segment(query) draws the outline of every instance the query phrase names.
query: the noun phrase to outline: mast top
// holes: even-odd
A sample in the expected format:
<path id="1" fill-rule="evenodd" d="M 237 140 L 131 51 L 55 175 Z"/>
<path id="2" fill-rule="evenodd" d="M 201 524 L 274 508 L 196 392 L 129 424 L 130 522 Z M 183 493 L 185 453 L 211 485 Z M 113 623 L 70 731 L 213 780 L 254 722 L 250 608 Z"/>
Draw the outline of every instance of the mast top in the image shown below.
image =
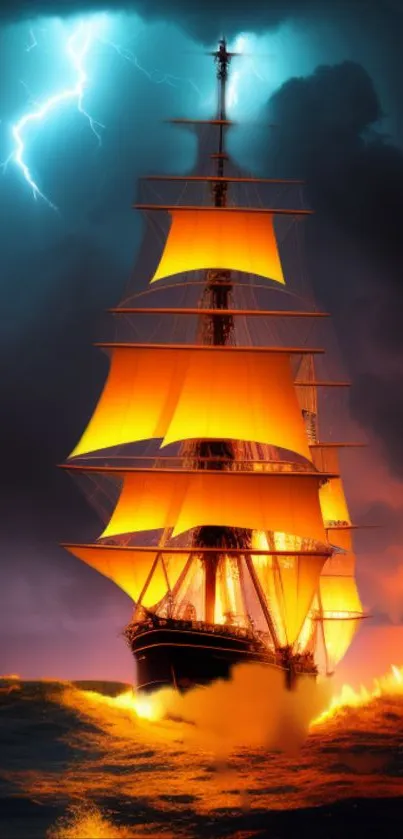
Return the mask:
<path id="1" fill-rule="evenodd" d="M 221 38 L 218 44 L 218 49 L 212 53 L 217 67 L 217 76 L 219 88 L 218 95 L 217 118 L 219 122 L 219 138 L 216 161 L 216 174 L 221 179 L 221 183 L 216 182 L 212 190 L 215 207 L 225 207 L 227 202 L 226 200 L 228 183 L 224 180 L 224 163 L 227 158 L 224 147 L 224 127 L 227 122 L 226 107 L 226 85 L 228 77 L 228 69 L 231 59 L 236 53 L 229 52 L 227 49 L 227 43 L 225 38 Z"/>
<path id="2" fill-rule="evenodd" d="M 220 81 L 225 82 L 228 77 L 228 67 L 232 57 L 238 53 L 229 52 L 227 49 L 227 43 L 225 38 L 221 38 L 218 44 L 218 49 L 214 52 L 210 54 L 214 56 L 217 67 L 217 77 Z"/>

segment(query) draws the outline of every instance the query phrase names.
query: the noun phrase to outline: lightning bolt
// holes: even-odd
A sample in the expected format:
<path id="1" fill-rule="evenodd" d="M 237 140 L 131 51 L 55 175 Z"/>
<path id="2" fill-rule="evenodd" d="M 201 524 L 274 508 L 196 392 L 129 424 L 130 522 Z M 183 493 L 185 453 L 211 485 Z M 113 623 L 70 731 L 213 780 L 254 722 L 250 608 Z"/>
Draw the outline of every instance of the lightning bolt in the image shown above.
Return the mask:
<path id="1" fill-rule="evenodd" d="M 37 46 L 38 44 L 35 34 L 32 28 L 29 30 L 30 40 L 29 44 L 27 44 L 26 48 L 26 52 L 29 52 Z"/>
<path id="2" fill-rule="evenodd" d="M 258 71 L 250 54 L 246 50 L 251 49 L 250 39 L 244 33 L 237 36 L 232 49 L 236 53 L 243 55 L 242 61 L 242 65 L 237 65 L 236 69 L 232 69 L 227 90 L 227 101 L 229 109 L 233 109 L 238 103 L 238 90 L 243 78 L 248 76 L 251 73 L 260 81 L 264 83 L 267 81 Z"/>
<path id="3" fill-rule="evenodd" d="M 57 211 L 57 207 L 44 195 L 34 178 L 24 157 L 25 151 L 25 143 L 24 139 L 26 130 L 34 124 L 43 122 L 49 114 L 65 102 L 76 101 L 78 110 L 87 120 L 99 144 L 101 143 L 101 137 L 97 129 L 104 127 L 92 117 L 85 109 L 83 105 L 83 100 L 88 80 L 85 64 L 85 58 L 95 38 L 95 26 L 93 21 L 81 21 L 67 40 L 66 51 L 69 60 L 76 73 L 76 80 L 75 85 L 51 96 L 41 105 L 37 105 L 35 109 L 22 116 L 20 120 L 12 126 L 11 132 L 16 146 L 2 165 L 3 172 L 12 161 L 21 171 L 24 178 L 30 187 L 34 198 L 42 198 L 50 208 Z M 29 49 L 33 48 L 37 42 L 31 29 L 31 42 Z"/>
<path id="4" fill-rule="evenodd" d="M 174 75 L 157 70 L 149 71 L 140 64 L 136 55 L 128 49 L 108 40 L 103 42 L 108 46 L 115 50 L 120 57 L 132 64 L 151 81 L 156 84 L 166 84 L 173 87 L 177 87 L 177 83 L 185 83 L 190 85 L 201 98 L 201 94 L 200 90 L 192 79 L 188 78 L 178 77 Z"/>
<path id="5" fill-rule="evenodd" d="M 229 82 L 227 88 L 227 105 L 230 110 L 238 101 L 238 89 L 241 73 L 240 69 L 232 69 Z M 238 53 L 242 53 L 245 45 L 245 38 L 243 35 L 239 35 L 236 40 L 232 51 Z"/>
<path id="6" fill-rule="evenodd" d="M 45 122 L 48 117 L 65 103 L 75 102 L 78 112 L 85 117 L 100 147 L 101 143 L 100 129 L 105 128 L 84 107 L 83 103 L 89 80 L 85 61 L 93 44 L 97 41 L 114 50 L 123 59 L 129 62 L 155 84 L 165 84 L 175 87 L 180 83 L 189 83 L 201 97 L 200 91 L 193 80 L 179 77 L 156 70 L 150 71 L 141 65 L 134 53 L 118 44 L 103 38 L 100 34 L 106 19 L 98 17 L 80 21 L 65 43 L 65 49 L 68 60 L 75 73 L 75 84 L 62 90 L 46 99 L 43 103 L 34 102 L 29 93 L 32 110 L 22 116 L 11 128 L 11 134 L 14 141 L 14 148 L 4 162 L 0 166 L 4 173 L 10 163 L 18 167 L 31 190 L 34 199 L 42 199 L 52 210 L 59 210 L 41 190 L 32 173 L 26 160 L 26 144 L 30 129 L 35 125 Z M 28 30 L 30 40 L 24 51 L 29 52 L 39 45 L 33 29 Z M 26 84 L 21 82 L 28 91 Z"/>

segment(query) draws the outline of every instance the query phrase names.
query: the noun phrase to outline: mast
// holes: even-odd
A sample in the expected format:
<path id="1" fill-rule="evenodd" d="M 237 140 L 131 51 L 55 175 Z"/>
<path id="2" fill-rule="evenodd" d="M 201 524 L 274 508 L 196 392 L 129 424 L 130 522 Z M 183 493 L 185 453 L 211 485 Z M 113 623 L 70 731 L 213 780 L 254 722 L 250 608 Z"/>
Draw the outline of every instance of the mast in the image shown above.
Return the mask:
<path id="1" fill-rule="evenodd" d="M 205 314 L 200 317 L 200 338 L 203 344 L 223 346 L 230 344 L 234 329 L 234 316 L 227 311 L 231 308 L 231 298 L 232 286 L 230 270 L 222 268 L 206 271 L 206 284 L 201 302 L 202 308 L 227 312 L 222 314 Z M 215 618 L 217 579 L 217 572 L 220 560 L 225 556 L 226 549 L 239 549 L 241 558 L 243 549 L 250 549 L 252 542 L 252 531 L 237 527 L 204 526 L 199 528 L 194 537 L 194 545 L 202 547 L 217 547 L 217 553 L 210 553 L 204 557 L 205 579 L 205 619 L 207 623 L 214 623 Z M 234 53 L 228 53 L 226 39 L 222 38 L 219 43 L 217 52 L 213 53 L 217 69 L 218 91 L 217 116 L 218 136 L 218 145 L 216 154 L 212 156 L 215 163 L 217 180 L 212 182 L 212 199 L 215 208 L 227 208 L 228 181 L 225 177 L 225 164 L 228 158 L 225 150 L 224 131 L 228 124 L 226 109 L 226 88 L 229 64 Z M 230 440 L 208 440 L 192 444 L 193 452 L 197 457 L 195 468 L 206 468 L 206 458 L 215 458 L 211 468 L 218 470 L 228 470 L 237 458 L 237 444 Z M 269 610 L 265 607 L 264 614 L 274 645 L 278 646 L 277 634 Z M 253 583 L 259 600 L 263 596 L 254 576 Z M 222 381 L 222 388 L 231 386 L 229 382 Z M 247 562 L 249 573 L 252 563 L 250 558 Z"/>
<path id="2" fill-rule="evenodd" d="M 226 126 L 226 85 L 228 77 L 228 69 L 232 54 L 227 51 L 226 39 L 222 38 L 219 43 L 218 50 L 213 54 L 217 68 L 218 92 L 217 114 L 218 122 L 218 148 L 214 159 L 218 181 L 212 183 L 212 194 L 214 207 L 226 207 L 228 184 L 224 177 L 225 163 L 227 156 L 224 150 L 224 130 Z M 207 271 L 207 284 L 203 298 L 203 304 L 215 309 L 228 309 L 231 290 L 231 272 L 227 270 L 214 271 Z M 204 322 L 204 331 L 206 338 L 211 335 L 211 343 L 218 344 L 226 344 L 234 327 L 233 316 L 220 316 L 205 317 Z"/>
<path id="3" fill-rule="evenodd" d="M 228 281 L 230 277 L 230 272 L 226 271 L 219 272 L 209 271 L 206 295 L 210 308 L 229 309 L 229 296 L 231 287 Z M 218 108 L 217 119 L 226 120 L 226 84 L 230 59 L 226 46 L 226 42 L 223 38 L 215 55 L 215 60 L 217 67 L 218 91 Z M 214 623 L 215 613 L 217 571 L 220 553 L 209 556 L 205 564 L 205 620 L 210 623 Z M 225 344 L 230 333 L 233 329 L 233 320 L 231 316 L 208 316 L 204 318 L 205 328 L 205 336 L 212 333 L 212 344 Z M 224 178 L 224 126 L 222 121 L 219 125 L 219 136 L 216 163 L 217 177 Z M 213 184 L 212 190 L 215 207 L 225 207 L 226 203 L 228 185 L 226 181 L 218 181 Z M 216 534 L 212 533 L 211 529 L 201 528 L 197 540 L 198 544 L 208 544 Z M 219 443 L 214 446 L 214 456 L 227 455 L 233 458 L 233 450 L 224 444 Z M 201 456 L 206 451 L 202 443 L 200 449 Z M 210 443 L 209 454 L 213 454 Z"/>
<path id="4" fill-rule="evenodd" d="M 226 107 L 226 85 L 228 77 L 228 69 L 233 54 L 228 53 L 226 39 L 222 38 L 219 43 L 217 51 L 213 54 L 217 69 L 218 91 L 217 113 L 218 139 L 217 151 L 214 157 L 217 179 L 212 184 L 213 207 L 222 208 L 227 206 L 227 197 L 228 183 L 225 179 L 225 162 L 227 158 L 224 146 L 224 131 L 227 122 Z M 231 281 L 231 271 L 223 269 L 207 271 L 205 288 L 202 298 L 202 307 L 217 310 L 226 310 L 230 309 Z M 201 547 L 234 548 L 251 546 L 247 532 L 236 528 L 208 527 L 200 527 L 194 538 L 194 544 Z M 228 344 L 234 329 L 234 321 L 231 314 L 209 315 L 201 316 L 201 339 L 204 344 L 223 345 Z M 196 468 L 203 468 L 205 457 L 213 457 L 218 459 L 212 468 L 225 469 L 236 457 L 233 443 L 229 441 L 199 441 L 195 447 L 199 462 Z M 217 572 L 222 550 L 205 557 L 205 621 L 214 624 L 216 599 Z M 227 387 L 224 381 L 221 386 Z"/>
<path id="5" fill-rule="evenodd" d="M 219 88 L 218 97 L 218 112 L 217 116 L 220 121 L 219 128 L 219 140 L 216 160 L 217 168 L 217 176 L 222 179 L 224 178 L 224 169 L 226 156 L 224 150 L 224 121 L 226 121 L 226 85 L 228 77 L 228 69 L 231 58 L 231 54 L 227 52 L 226 44 L 226 40 L 222 39 L 219 43 L 219 47 L 215 54 L 215 59 L 217 67 L 217 76 Z M 226 206 L 227 183 L 225 182 L 216 182 L 213 189 L 214 195 L 214 203 L 216 207 Z"/>

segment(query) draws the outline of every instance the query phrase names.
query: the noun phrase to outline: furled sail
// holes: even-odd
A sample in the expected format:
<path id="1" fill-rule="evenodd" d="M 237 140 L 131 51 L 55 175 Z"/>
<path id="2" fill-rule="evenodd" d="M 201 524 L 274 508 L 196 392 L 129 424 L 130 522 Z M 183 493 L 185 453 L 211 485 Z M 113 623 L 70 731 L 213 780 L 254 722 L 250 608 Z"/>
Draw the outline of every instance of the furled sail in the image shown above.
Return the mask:
<path id="1" fill-rule="evenodd" d="M 328 472 L 340 473 L 340 467 L 338 453 L 338 444 L 323 444 L 315 442 L 317 443 L 311 444 L 310 450 L 313 464 L 319 471 Z"/>
<path id="2" fill-rule="evenodd" d="M 315 363 L 313 355 L 308 354 L 301 357 L 298 367 L 295 381 L 297 396 L 304 421 L 307 436 L 310 444 L 316 443 L 317 438 L 317 422 L 318 402 L 317 389 L 314 383 L 316 378 Z M 305 387 L 298 387 L 298 382 L 303 381 L 313 384 Z"/>
<path id="3" fill-rule="evenodd" d="M 186 551 L 171 553 L 167 551 L 162 552 L 138 548 L 115 547 L 104 545 L 66 545 L 65 547 L 75 556 L 117 584 L 133 601 L 137 603 L 152 570 L 148 585 L 142 599 L 142 604 L 147 607 L 153 606 L 163 598 L 168 590 L 168 583 L 171 590 L 179 578 L 188 560 L 189 555 Z"/>
<path id="4" fill-rule="evenodd" d="M 265 212 L 252 212 L 222 208 L 221 209 L 174 209 L 170 212 L 171 218 L 171 226 L 161 259 L 151 282 L 173 275 L 189 271 L 218 268 L 239 271 L 261 276 L 284 284 L 284 279 L 273 226 L 273 214 Z"/>
<path id="5" fill-rule="evenodd" d="M 113 347 L 109 375 L 97 407 L 83 436 L 72 453 L 72 457 L 123 444 L 153 438 L 164 438 L 163 445 L 186 439 L 237 439 L 264 443 L 285 448 L 310 459 L 304 427 L 293 384 L 289 355 L 285 352 L 253 352 L 249 350 L 239 350 L 185 346 L 181 348 L 135 346 Z M 235 380 L 238 387 L 231 386 Z"/>
<path id="6" fill-rule="evenodd" d="M 129 471 L 123 470 L 108 470 L 117 477 L 123 478 L 122 491 L 110 521 L 103 533 L 101 538 L 127 533 L 173 527 L 174 536 L 196 527 L 206 525 L 217 526 L 240 527 L 256 530 L 268 530 L 281 531 L 325 543 L 325 533 L 322 521 L 318 497 L 318 487 L 320 475 L 312 473 L 265 473 L 215 472 L 201 471 L 191 472 L 167 470 Z"/>

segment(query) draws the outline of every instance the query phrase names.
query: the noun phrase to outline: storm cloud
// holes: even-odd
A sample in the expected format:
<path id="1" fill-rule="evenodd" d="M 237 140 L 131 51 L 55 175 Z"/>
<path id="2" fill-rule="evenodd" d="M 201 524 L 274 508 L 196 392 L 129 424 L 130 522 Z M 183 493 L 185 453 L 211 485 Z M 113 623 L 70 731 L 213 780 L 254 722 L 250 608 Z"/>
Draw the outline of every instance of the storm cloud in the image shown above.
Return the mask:
<path id="1" fill-rule="evenodd" d="M 280 4 L 274 0 L 258 0 L 249 6 L 245 3 L 226 0 L 207 0 L 203 3 L 191 4 L 183 0 L 127 0 L 114 5 L 114 11 L 139 14 L 142 18 L 173 22 L 185 28 L 196 38 L 217 37 L 221 24 L 225 21 L 226 33 L 230 34 L 249 27 L 254 31 L 261 28 L 266 29 L 273 27 L 290 18 L 302 18 L 322 11 L 324 5 L 318 0 L 291 0 L 286 4 Z M 1 4 L 0 19 L 14 22 L 44 16 L 56 16 L 80 15 L 90 12 L 111 11 L 111 5 L 101 0 L 82 2 L 78 0 L 28 0 L 6 0 Z M 373 4 L 363 0 L 336 0 L 327 7 L 340 14 L 369 12 L 371 17 L 373 13 Z M 393 14 L 389 3 L 381 3 L 378 13 L 389 20 Z"/>
<path id="2" fill-rule="evenodd" d="M 256 159 L 264 160 L 278 176 L 306 177 L 307 195 L 316 212 L 315 218 L 306 225 L 310 264 L 318 295 L 335 316 L 337 332 L 353 379 L 351 406 L 354 416 L 364 428 L 372 430 L 383 441 L 391 470 L 403 475 L 403 364 L 403 239 L 401 229 L 403 210 L 403 154 L 382 132 L 382 108 L 373 81 L 363 67 L 351 61 L 334 66 L 320 66 L 310 77 L 289 79 L 271 98 L 267 107 L 268 118 L 276 125 L 265 144 L 255 149 Z"/>

